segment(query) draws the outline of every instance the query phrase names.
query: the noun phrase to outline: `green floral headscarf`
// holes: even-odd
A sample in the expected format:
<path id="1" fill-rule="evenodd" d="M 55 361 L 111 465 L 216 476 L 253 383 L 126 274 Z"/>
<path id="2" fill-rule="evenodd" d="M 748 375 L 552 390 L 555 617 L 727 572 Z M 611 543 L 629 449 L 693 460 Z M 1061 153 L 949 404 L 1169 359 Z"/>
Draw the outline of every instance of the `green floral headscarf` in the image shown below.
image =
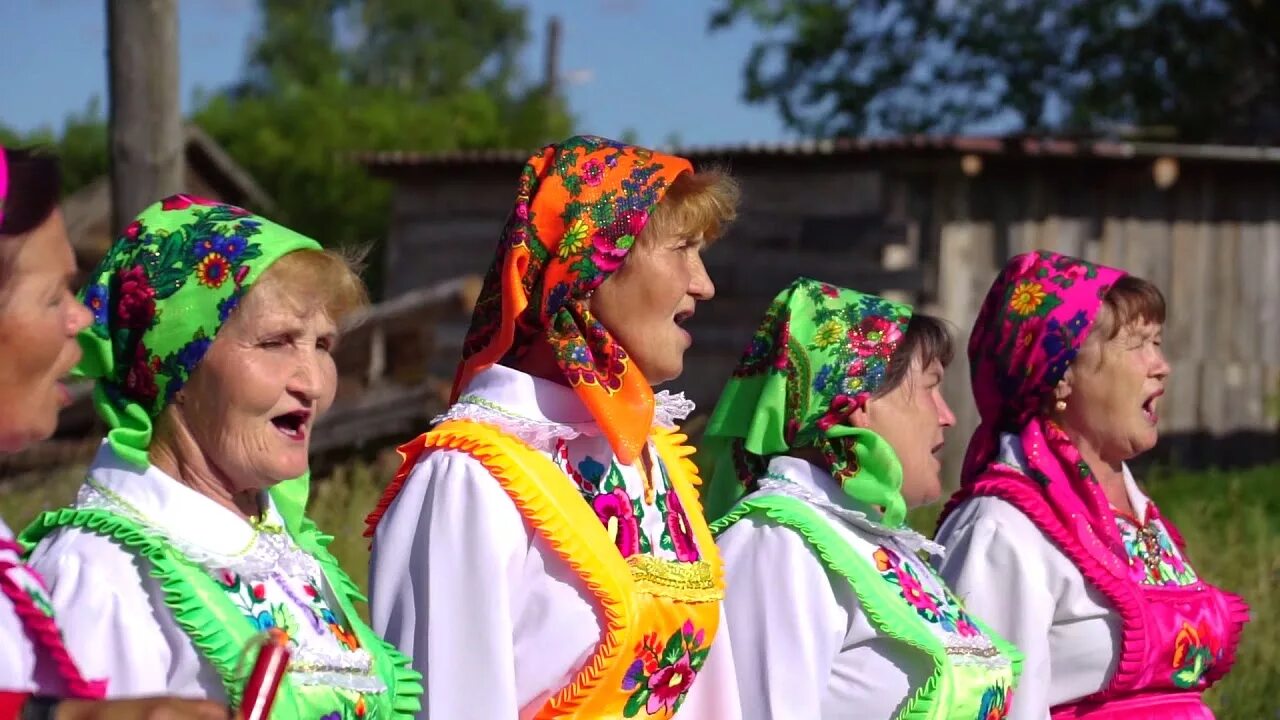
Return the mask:
<path id="1" fill-rule="evenodd" d="M 818 448 L 832 474 L 849 496 L 864 504 L 884 508 L 883 523 L 896 528 L 905 521 L 906 506 L 901 494 L 902 470 L 897 455 L 887 441 L 870 430 L 856 428 L 845 422 L 853 411 L 863 406 L 883 383 L 889 360 L 904 336 L 912 312 L 909 306 L 801 277 L 774 299 L 715 407 L 696 457 L 703 477 L 708 479 L 704 504 L 709 520 L 725 515 L 742 496 L 754 489 L 770 457 L 803 448 Z"/>
<path id="2" fill-rule="evenodd" d="M 147 468 L 154 421 L 198 366 L 218 332 L 245 293 L 267 267 L 286 254 L 301 249 L 321 250 L 317 242 L 238 207 L 178 194 L 148 207 L 126 228 L 91 275 L 80 299 L 93 312 L 94 321 L 78 338 L 84 354 L 74 374 L 98 380 L 93 394 L 97 413 L 109 427 L 108 440 L 117 456 L 140 468 Z"/>

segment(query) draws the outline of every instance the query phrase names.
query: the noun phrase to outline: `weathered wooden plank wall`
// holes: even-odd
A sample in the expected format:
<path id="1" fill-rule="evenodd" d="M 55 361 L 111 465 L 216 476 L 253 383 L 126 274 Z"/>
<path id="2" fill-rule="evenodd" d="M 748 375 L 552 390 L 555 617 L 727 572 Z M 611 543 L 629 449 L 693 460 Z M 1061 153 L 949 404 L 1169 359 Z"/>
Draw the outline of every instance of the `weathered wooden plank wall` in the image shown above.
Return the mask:
<path id="1" fill-rule="evenodd" d="M 929 307 L 957 325 L 964 346 L 986 289 L 1008 256 L 1036 249 L 1055 250 L 1123 268 L 1154 283 L 1164 291 L 1168 306 L 1164 347 L 1173 369 L 1161 416 L 1162 446 L 1152 455 L 1195 464 L 1243 463 L 1280 456 L 1276 398 L 1280 384 L 1280 169 L 1255 168 L 1245 172 L 1208 168 L 1185 171 L 1172 188 L 1158 189 L 1146 165 L 1086 167 L 1047 163 L 1043 166 L 996 167 L 973 178 L 955 172 L 938 185 L 935 203 L 939 213 L 938 262 L 929 268 L 940 288 L 936 303 Z M 957 476 L 966 442 L 976 423 L 965 361 L 958 360 L 950 372 L 945 390 L 959 421 L 945 459 L 947 477 Z"/>
<path id="2" fill-rule="evenodd" d="M 1123 267 L 1160 285 L 1169 303 L 1165 347 L 1174 370 L 1161 420 L 1171 453 L 1197 464 L 1277 455 L 1276 408 L 1267 401 L 1280 391 L 1280 166 L 1183 161 L 1177 181 L 1163 190 L 1154 183 L 1151 160 L 987 156 L 966 175 L 959 155 L 941 157 L 746 159 L 725 163 L 744 186 L 741 216 L 729 235 L 707 254 L 707 265 L 719 288 L 715 301 L 701 305 L 690 327 L 697 341 L 686 359 L 686 373 L 672 388 L 686 391 L 707 412 L 770 298 L 797 274 L 910 300 L 952 322 L 962 351 L 979 304 L 1002 263 L 1015 253 L 1045 248 Z M 396 195 L 387 277 L 391 295 L 467 273 L 483 273 L 510 205 L 518 165 L 461 168 L 431 180 L 430 173 L 400 182 Z M 976 419 L 969 390 L 967 365 L 962 352 L 948 375 L 945 391 L 959 418 L 946 452 L 947 475 L 953 478 Z M 463 327 L 440 327 L 439 337 L 460 339 Z M 1235 445 L 1210 442 L 1229 435 L 1245 439 Z"/>

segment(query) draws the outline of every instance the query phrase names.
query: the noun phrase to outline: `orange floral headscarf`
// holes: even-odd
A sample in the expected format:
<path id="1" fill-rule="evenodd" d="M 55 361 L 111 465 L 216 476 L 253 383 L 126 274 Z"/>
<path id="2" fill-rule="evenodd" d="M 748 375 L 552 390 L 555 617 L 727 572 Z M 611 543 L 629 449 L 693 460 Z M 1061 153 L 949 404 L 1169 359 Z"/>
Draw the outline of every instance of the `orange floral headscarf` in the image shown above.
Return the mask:
<path id="1" fill-rule="evenodd" d="M 653 419 L 654 397 L 649 383 L 605 327 L 590 312 L 587 301 L 594 290 L 623 263 L 656 206 L 679 174 L 693 171 L 688 160 L 594 136 L 578 136 L 545 148 L 525 163 L 516 200 L 476 305 L 452 389 L 452 402 L 477 373 L 505 359 L 517 359 L 541 340 L 549 343 L 565 379 L 593 415 L 622 463 L 634 462 L 647 441 Z"/>

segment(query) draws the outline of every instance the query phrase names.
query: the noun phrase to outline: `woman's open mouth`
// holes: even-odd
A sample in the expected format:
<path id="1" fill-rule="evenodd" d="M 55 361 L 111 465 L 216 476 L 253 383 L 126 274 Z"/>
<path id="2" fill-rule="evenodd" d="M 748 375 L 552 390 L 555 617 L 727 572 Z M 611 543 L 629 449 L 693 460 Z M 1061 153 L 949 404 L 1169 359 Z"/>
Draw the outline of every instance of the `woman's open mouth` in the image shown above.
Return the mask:
<path id="1" fill-rule="evenodd" d="M 311 417 L 311 412 L 306 410 L 298 410 L 271 418 L 271 422 L 279 432 L 290 439 L 300 441 L 306 438 L 309 421 Z"/>
<path id="2" fill-rule="evenodd" d="M 1159 419 L 1158 410 L 1158 406 L 1159 398 L 1164 394 L 1164 390 L 1159 390 L 1147 398 L 1142 405 L 1142 410 L 1145 418 L 1153 425 L 1157 424 Z"/>

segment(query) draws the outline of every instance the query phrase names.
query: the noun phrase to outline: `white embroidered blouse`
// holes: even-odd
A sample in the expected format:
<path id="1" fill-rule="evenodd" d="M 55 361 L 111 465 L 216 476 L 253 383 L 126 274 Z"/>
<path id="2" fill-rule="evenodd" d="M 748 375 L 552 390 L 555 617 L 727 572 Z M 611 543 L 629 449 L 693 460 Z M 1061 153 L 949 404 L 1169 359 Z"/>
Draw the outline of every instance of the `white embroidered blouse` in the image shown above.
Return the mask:
<path id="1" fill-rule="evenodd" d="M 745 720 L 886 719 L 896 717 L 906 700 L 932 673 L 929 657 L 880 632 L 870 621 L 847 578 L 825 567 L 799 532 L 757 515 L 746 515 L 723 532 L 717 540 L 726 569 L 726 613 Z M 863 513 L 825 470 L 802 459 L 784 456 L 772 458 L 757 495 L 782 494 L 800 499 L 816 509 L 834 531 L 879 571 L 884 581 L 898 586 L 946 647 L 965 647 L 995 653 L 991 644 L 958 607 L 918 552 L 941 554 L 941 548 L 914 531 L 886 528 Z M 1008 662 L 996 654 L 995 661 Z"/>
<path id="2" fill-rule="evenodd" d="M 206 569 L 242 613 L 260 629 L 279 628 L 288 633 L 293 651 L 290 668 L 294 683 L 328 685 L 366 693 L 385 691 L 385 684 L 373 673 L 371 655 L 358 645 L 314 559 L 295 545 L 265 492 L 266 511 L 261 522 L 251 523 L 153 467 L 142 473 L 119 460 L 104 442 L 75 501 L 75 507 L 110 510 L 152 528 L 188 558 Z M 46 578 L 68 644 L 86 676 L 109 679 L 108 697 L 134 697 L 161 694 L 226 701 L 221 679 L 184 632 L 165 603 L 161 586 L 150 574 L 147 561 L 108 538 L 75 527 L 56 530 L 37 545 L 30 564 Z"/>
<path id="3" fill-rule="evenodd" d="M 422 457 L 378 525 L 371 562 L 370 604 L 373 628 L 414 659 L 414 667 L 425 676 L 422 717 L 518 718 L 537 711 L 550 695 L 569 683 L 600 640 L 601 625 L 590 593 L 566 564 L 530 528 L 502 487 L 480 463 L 463 452 L 437 450 Z M 497 364 L 477 375 L 443 418 L 468 418 L 495 425 L 551 457 L 616 535 L 619 549 L 681 560 L 698 551 L 680 530 L 688 524 L 666 522 L 666 478 L 656 471 L 651 485 L 631 466 L 619 462 L 587 409 L 569 388 Z M 718 637 L 678 715 L 682 718 L 737 718 L 737 699 L 727 643 Z M 659 393 L 656 423 L 671 424 L 693 409 L 690 401 Z M 622 532 L 631 523 L 609 525 L 617 512 L 632 512 L 637 520 L 634 536 Z M 652 467 L 662 467 L 651 446 Z"/>

